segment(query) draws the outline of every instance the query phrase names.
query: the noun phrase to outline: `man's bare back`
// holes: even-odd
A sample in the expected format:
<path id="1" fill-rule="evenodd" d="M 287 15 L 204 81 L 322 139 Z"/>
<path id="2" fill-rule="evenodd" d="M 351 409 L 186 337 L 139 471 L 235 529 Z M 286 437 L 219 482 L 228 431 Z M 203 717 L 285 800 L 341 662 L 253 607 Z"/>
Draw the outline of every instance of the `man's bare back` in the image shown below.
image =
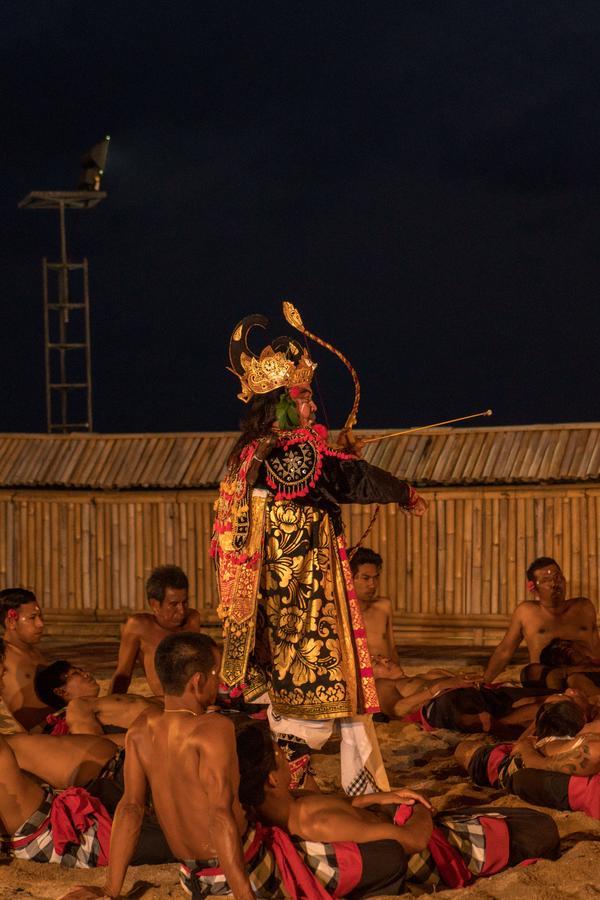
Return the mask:
<path id="1" fill-rule="evenodd" d="M 212 763 L 215 755 L 227 756 L 227 751 L 235 750 L 235 733 L 231 721 L 218 713 L 206 713 L 197 717 L 188 712 L 152 712 L 147 713 L 130 731 L 127 740 L 127 754 L 133 750 L 148 780 L 157 817 L 174 855 L 181 859 L 206 859 L 218 856 L 218 852 L 211 835 L 211 824 L 209 814 L 209 794 L 213 794 L 216 788 Z M 237 798 L 239 775 L 236 755 L 230 752 L 231 765 L 226 773 L 234 792 L 233 809 L 240 838 L 246 828 L 246 817 Z"/>
<path id="2" fill-rule="evenodd" d="M 137 613 L 130 616 L 122 628 L 117 667 L 109 689 L 110 694 L 121 694 L 127 691 L 137 659 L 140 657 L 150 689 L 155 696 L 162 695 L 162 688 L 154 667 L 154 655 L 157 647 L 161 640 L 170 634 L 187 631 L 201 632 L 201 622 L 199 613 L 194 609 L 188 609 L 186 617 L 182 624 L 169 628 L 162 626 L 153 613 Z"/>

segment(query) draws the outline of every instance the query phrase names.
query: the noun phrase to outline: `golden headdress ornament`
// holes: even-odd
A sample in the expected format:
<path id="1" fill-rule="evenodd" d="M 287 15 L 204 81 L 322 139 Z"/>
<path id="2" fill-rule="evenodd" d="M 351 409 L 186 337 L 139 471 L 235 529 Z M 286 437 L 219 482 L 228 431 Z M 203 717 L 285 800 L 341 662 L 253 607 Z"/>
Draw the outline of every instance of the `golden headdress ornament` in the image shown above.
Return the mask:
<path id="1" fill-rule="evenodd" d="M 255 326 L 266 328 L 269 322 L 267 318 L 258 314 L 246 317 L 237 324 L 231 336 L 229 349 L 230 369 L 240 379 L 242 391 L 236 396 L 246 404 L 256 395 L 265 394 L 277 389 L 310 384 L 317 364 L 311 360 L 307 350 L 294 339 L 286 337 L 278 338 L 262 350 L 258 357 L 248 347 L 247 339 L 250 331 Z"/>

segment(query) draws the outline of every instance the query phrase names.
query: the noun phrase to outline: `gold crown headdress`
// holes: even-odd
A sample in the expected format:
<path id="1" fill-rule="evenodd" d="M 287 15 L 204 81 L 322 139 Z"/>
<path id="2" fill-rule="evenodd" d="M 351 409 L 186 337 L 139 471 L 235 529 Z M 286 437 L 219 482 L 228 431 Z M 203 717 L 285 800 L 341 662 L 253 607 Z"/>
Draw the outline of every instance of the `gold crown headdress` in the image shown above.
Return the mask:
<path id="1" fill-rule="evenodd" d="M 259 313 L 243 318 L 235 328 L 230 339 L 229 356 L 232 372 L 240 378 L 242 391 L 236 396 L 246 404 L 256 395 L 265 394 L 277 389 L 310 384 L 317 364 L 311 360 L 307 350 L 292 338 L 284 337 L 278 338 L 269 345 L 257 356 L 249 349 L 247 340 L 250 330 L 256 326 L 265 328 L 270 321 Z"/>

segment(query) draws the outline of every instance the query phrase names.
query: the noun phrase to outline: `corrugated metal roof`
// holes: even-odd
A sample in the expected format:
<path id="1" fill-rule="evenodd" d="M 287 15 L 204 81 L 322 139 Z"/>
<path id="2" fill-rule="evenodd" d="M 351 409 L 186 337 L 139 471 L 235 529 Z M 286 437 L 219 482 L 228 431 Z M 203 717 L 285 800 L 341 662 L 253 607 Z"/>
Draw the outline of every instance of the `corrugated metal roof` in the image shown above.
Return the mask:
<path id="1" fill-rule="evenodd" d="M 60 487 L 80 489 L 177 489 L 214 487 L 222 476 L 227 458 L 237 438 L 234 432 L 177 434 L 128 434 L 112 435 L 75 433 L 70 435 L 0 434 L 0 488 Z M 472 428 L 446 428 L 411 434 L 368 445 L 363 455 L 366 459 L 413 483 L 432 486 L 571 482 L 600 480 L 600 423 Z M 364 437 L 381 432 L 359 431 Z"/>

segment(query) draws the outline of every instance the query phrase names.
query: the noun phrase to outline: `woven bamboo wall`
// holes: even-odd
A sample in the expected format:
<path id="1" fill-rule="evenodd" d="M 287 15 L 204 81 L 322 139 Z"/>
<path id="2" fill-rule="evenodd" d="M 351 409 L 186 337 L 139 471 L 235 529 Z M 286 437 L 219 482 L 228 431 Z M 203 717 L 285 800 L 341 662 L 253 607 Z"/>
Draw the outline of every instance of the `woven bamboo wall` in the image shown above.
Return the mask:
<path id="1" fill-rule="evenodd" d="M 498 638 L 514 605 L 525 597 L 525 567 L 534 557 L 544 554 L 557 557 L 567 575 L 570 595 L 584 594 L 597 601 L 600 524 L 600 486 L 576 487 L 558 485 L 535 488 L 452 488 L 422 491 L 430 501 L 430 509 L 422 520 L 409 517 L 393 506 L 384 506 L 366 543 L 384 556 L 381 592 L 394 600 L 398 639 L 404 642 L 434 639 L 442 642 L 489 643 Z M 127 610 L 145 609 L 144 582 L 153 566 L 173 562 L 184 567 L 190 579 L 193 602 L 213 620 L 217 594 L 208 549 L 215 491 L 100 492 L 0 491 L 0 588 L 17 584 L 34 589 L 49 619 L 122 620 Z M 353 505 L 344 510 L 349 545 L 359 538 L 370 520 L 372 508 Z"/>

